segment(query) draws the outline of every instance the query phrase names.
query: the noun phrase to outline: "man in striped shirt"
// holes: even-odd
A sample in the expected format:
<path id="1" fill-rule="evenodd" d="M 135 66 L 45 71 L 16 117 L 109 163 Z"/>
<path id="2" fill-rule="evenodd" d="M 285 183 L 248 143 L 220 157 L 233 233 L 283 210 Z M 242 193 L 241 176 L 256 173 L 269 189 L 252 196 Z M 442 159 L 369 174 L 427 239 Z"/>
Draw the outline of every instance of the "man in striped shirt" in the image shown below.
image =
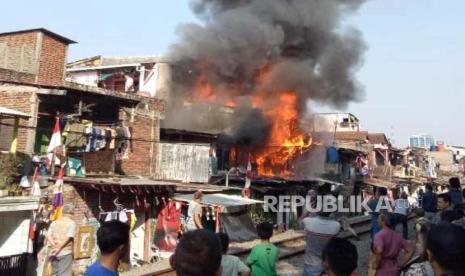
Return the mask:
<path id="1" fill-rule="evenodd" d="M 329 217 L 330 213 L 324 212 L 320 212 L 317 216 L 304 218 L 302 221 L 306 234 L 306 251 L 304 259 L 305 263 L 304 268 L 304 276 L 309 276 L 320 275 L 324 270 L 322 259 L 322 254 L 323 250 L 331 239 L 332 238 L 337 236 L 341 230 L 341 226 L 339 222 L 330 218 Z"/>

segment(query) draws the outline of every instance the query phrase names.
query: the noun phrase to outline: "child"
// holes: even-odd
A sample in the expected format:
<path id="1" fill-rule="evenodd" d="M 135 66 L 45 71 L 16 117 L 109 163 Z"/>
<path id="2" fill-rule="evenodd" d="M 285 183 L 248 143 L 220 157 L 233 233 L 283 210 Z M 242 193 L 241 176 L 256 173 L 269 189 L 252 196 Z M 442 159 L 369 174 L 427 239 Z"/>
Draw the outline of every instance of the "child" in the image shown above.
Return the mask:
<path id="1" fill-rule="evenodd" d="M 279 250 L 275 245 L 270 242 L 270 239 L 273 234 L 273 225 L 267 222 L 264 222 L 257 225 L 257 233 L 261 240 L 261 243 L 253 247 L 251 252 L 247 259 L 247 263 L 252 269 L 251 276 L 273 276 L 277 275 L 275 266 L 278 259 L 279 254 Z"/>
<path id="2" fill-rule="evenodd" d="M 322 256 L 325 269 L 326 273 L 325 272 L 324 276 L 359 276 L 359 274 L 353 272 L 357 267 L 358 259 L 358 255 L 356 247 L 349 241 L 345 239 L 337 238 L 332 238 L 328 243 L 324 249 Z"/>
<path id="3" fill-rule="evenodd" d="M 222 270 L 222 276 L 237 276 L 239 275 L 244 276 L 250 276 L 250 270 L 238 257 L 230 255 L 226 255 L 229 247 L 229 236 L 225 233 L 217 233 L 218 237 L 220 241 L 222 249 L 222 253 L 223 253 L 221 262 Z"/>
<path id="4" fill-rule="evenodd" d="M 427 224 L 428 222 L 425 217 L 425 212 L 423 208 L 416 208 L 415 211 L 415 216 L 416 220 L 415 223 L 415 227 L 416 233 L 419 233 L 423 225 Z"/>
<path id="5" fill-rule="evenodd" d="M 181 238 L 174 253 L 170 259 L 170 265 L 176 272 L 177 276 L 221 276 L 221 259 L 222 259 L 220 242 L 215 233 L 207 230 L 200 229 L 186 232 Z"/>

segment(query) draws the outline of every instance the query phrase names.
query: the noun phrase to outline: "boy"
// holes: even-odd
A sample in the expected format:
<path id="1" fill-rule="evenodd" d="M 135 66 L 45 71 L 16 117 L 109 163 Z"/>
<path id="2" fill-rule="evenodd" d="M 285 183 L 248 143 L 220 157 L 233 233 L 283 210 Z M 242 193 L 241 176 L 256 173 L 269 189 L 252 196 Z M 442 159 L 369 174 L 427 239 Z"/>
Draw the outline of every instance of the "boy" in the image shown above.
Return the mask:
<path id="1" fill-rule="evenodd" d="M 221 262 L 222 270 L 222 276 L 239 276 L 237 275 L 246 276 L 250 276 L 250 270 L 238 257 L 230 255 L 226 255 L 229 247 L 229 236 L 225 233 L 218 233 L 217 235 L 220 241 L 222 249 L 222 253 L 223 253 Z"/>
<path id="2" fill-rule="evenodd" d="M 251 252 L 247 259 L 247 263 L 252 269 L 251 276 L 275 276 L 277 275 L 275 266 L 278 259 L 279 254 L 279 250 L 275 245 L 270 242 L 270 239 L 273 234 L 273 225 L 267 222 L 264 222 L 257 225 L 257 233 L 261 240 L 261 243 L 253 247 Z"/>
<path id="3" fill-rule="evenodd" d="M 84 276 L 119 276 L 118 271 L 119 261 L 125 256 L 129 241 L 129 225 L 126 224 L 119 221 L 114 220 L 112 221 L 104 222 L 98 230 L 97 233 L 97 241 L 101 254 L 100 259 L 89 267 Z"/>
<path id="4" fill-rule="evenodd" d="M 415 216 L 416 220 L 415 223 L 415 227 L 416 233 L 419 233 L 423 225 L 429 223 L 425 217 L 425 212 L 423 208 L 418 208 L 416 209 L 415 210 Z"/>
<path id="5" fill-rule="evenodd" d="M 359 276 L 359 274 L 353 272 L 357 267 L 358 259 L 358 255 L 356 247 L 349 241 L 345 239 L 339 238 L 332 238 L 328 243 L 324 249 L 322 256 L 326 274 L 322 275 L 329 276 Z"/>
<path id="6" fill-rule="evenodd" d="M 220 276 L 222 272 L 221 265 L 221 260 L 222 258 L 220 241 L 214 232 L 202 229 L 197 230 L 189 231 L 182 236 L 176 248 L 175 253 L 171 256 L 170 261 L 171 266 L 176 272 L 176 276 Z"/>

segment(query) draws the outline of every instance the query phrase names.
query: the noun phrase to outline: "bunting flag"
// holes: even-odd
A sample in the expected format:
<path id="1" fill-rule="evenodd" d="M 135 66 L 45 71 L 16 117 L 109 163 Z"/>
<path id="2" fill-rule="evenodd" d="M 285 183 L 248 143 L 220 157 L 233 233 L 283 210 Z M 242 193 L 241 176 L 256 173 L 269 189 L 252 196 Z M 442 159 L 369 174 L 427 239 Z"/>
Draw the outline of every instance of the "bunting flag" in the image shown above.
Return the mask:
<path id="1" fill-rule="evenodd" d="M 62 216 L 64 203 L 63 190 L 64 169 L 65 168 L 61 167 L 57 177 L 56 182 L 54 185 L 53 190 L 54 195 L 52 204 L 53 208 L 52 217 L 51 215 L 51 220 L 54 221 L 58 219 Z"/>
<path id="2" fill-rule="evenodd" d="M 47 154 L 48 152 L 47 158 L 51 165 L 53 165 L 53 153 L 56 148 L 62 145 L 61 133 L 60 128 L 60 120 L 57 116 L 55 124 L 49 145 L 47 149 Z"/>
<path id="3" fill-rule="evenodd" d="M 249 154 L 248 157 L 247 169 L 246 174 L 245 184 L 244 188 L 242 192 L 243 197 L 248 198 L 250 198 L 250 190 L 251 182 L 253 175 L 251 161 L 251 154 Z"/>

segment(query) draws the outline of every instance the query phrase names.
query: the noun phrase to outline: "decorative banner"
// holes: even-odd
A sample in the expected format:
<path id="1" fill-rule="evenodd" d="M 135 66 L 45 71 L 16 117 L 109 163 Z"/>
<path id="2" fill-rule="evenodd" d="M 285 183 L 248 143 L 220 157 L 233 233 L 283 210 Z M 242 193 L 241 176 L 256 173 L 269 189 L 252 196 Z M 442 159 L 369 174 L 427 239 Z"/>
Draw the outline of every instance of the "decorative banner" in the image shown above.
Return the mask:
<path id="1" fill-rule="evenodd" d="M 64 203 L 63 188 L 64 167 L 61 167 L 56 182 L 53 188 L 53 190 L 54 196 L 52 206 L 53 204 L 53 212 L 51 218 L 52 221 L 59 219 L 62 215 Z"/>

